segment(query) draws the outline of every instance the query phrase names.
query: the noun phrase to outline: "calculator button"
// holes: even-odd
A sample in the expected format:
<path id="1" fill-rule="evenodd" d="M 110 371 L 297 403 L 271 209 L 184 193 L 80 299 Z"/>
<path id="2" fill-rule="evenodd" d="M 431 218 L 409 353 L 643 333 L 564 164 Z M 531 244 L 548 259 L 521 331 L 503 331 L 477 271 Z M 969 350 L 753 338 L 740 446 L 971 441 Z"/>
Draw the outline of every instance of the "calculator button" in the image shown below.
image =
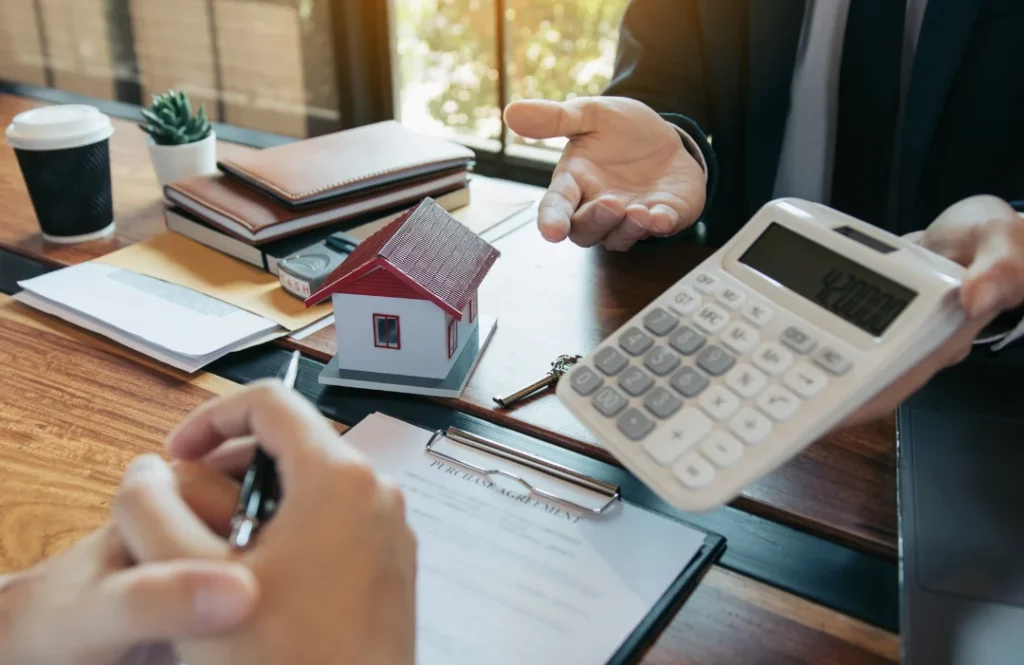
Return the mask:
<path id="1" fill-rule="evenodd" d="M 644 364 L 650 371 L 659 376 L 665 376 L 672 372 L 680 363 L 680 358 L 674 353 L 670 351 L 665 347 L 659 345 L 654 347 L 644 358 Z"/>
<path id="2" fill-rule="evenodd" d="M 577 393 L 583 396 L 588 396 L 598 389 L 603 384 L 603 380 L 592 368 L 585 366 L 579 366 L 572 373 L 570 377 L 570 384 Z"/>
<path id="3" fill-rule="evenodd" d="M 726 388 L 719 385 L 713 385 L 705 391 L 700 397 L 698 401 L 701 407 L 711 416 L 716 420 L 722 421 L 733 415 L 740 406 L 740 400 L 736 395 Z"/>
<path id="4" fill-rule="evenodd" d="M 766 376 L 760 371 L 748 364 L 744 363 L 740 363 L 733 368 L 726 376 L 725 380 L 727 385 L 742 396 L 746 398 L 751 398 L 757 395 L 765 386 L 767 382 Z"/>
<path id="5" fill-rule="evenodd" d="M 705 376 L 691 367 L 684 367 L 672 377 L 671 382 L 672 387 L 686 397 L 692 397 L 698 394 L 708 386 L 709 382 Z"/>
<path id="6" fill-rule="evenodd" d="M 685 408 L 669 423 L 664 426 L 644 444 L 644 449 L 659 465 L 668 466 L 688 449 L 700 441 L 711 431 L 713 424 L 704 414 L 694 408 Z"/>
<path id="7" fill-rule="evenodd" d="M 706 294 L 713 294 L 718 289 L 719 279 L 707 273 L 699 273 L 694 280 L 694 287 L 699 291 Z"/>
<path id="8" fill-rule="evenodd" d="M 652 413 L 660 418 L 665 419 L 672 415 L 682 406 L 682 402 L 670 391 L 660 386 L 651 391 L 644 400 L 644 406 Z"/>
<path id="9" fill-rule="evenodd" d="M 851 366 L 850 361 L 833 349 L 827 347 L 823 347 L 812 357 L 815 363 L 833 374 L 838 376 L 844 374 Z"/>
<path id="10" fill-rule="evenodd" d="M 817 346 L 817 342 L 804 332 L 795 326 L 789 326 L 783 332 L 781 336 L 781 342 L 798 353 L 803 354 L 808 354 Z"/>
<path id="11" fill-rule="evenodd" d="M 765 416 L 749 408 L 743 408 L 729 423 L 730 429 L 739 439 L 748 444 L 755 445 L 763 441 L 771 432 L 772 424 Z"/>
<path id="12" fill-rule="evenodd" d="M 737 439 L 724 432 L 717 432 L 701 443 L 700 448 L 702 454 L 720 468 L 726 468 L 739 461 L 743 454 L 743 446 Z"/>
<path id="13" fill-rule="evenodd" d="M 619 338 L 619 343 L 621 347 L 634 356 L 639 356 L 648 350 L 653 344 L 653 339 L 637 327 L 633 326 L 626 330 Z"/>
<path id="14" fill-rule="evenodd" d="M 646 329 L 658 336 L 664 336 L 677 326 L 678 320 L 676 317 L 660 307 L 655 307 L 644 316 L 643 322 Z"/>
<path id="15" fill-rule="evenodd" d="M 743 304 L 746 299 L 745 295 L 739 291 L 731 287 L 725 287 L 717 295 L 717 299 L 730 310 L 736 310 Z"/>
<path id="16" fill-rule="evenodd" d="M 672 334 L 668 341 L 671 346 L 684 355 L 691 355 L 701 348 L 705 342 L 705 337 L 689 326 L 684 325 Z"/>
<path id="17" fill-rule="evenodd" d="M 734 364 L 735 360 L 730 354 L 716 345 L 709 345 L 702 351 L 698 355 L 696 359 L 698 365 L 703 369 L 713 376 L 718 376 L 726 372 Z"/>
<path id="18" fill-rule="evenodd" d="M 775 343 L 769 342 L 762 345 L 758 350 L 753 357 L 754 362 L 759 368 L 772 375 L 777 375 L 786 370 L 793 363 L 793 357 L 791 353 Z"/>
<path id="19" fill-rule="evenodd" d="M 707 332 L 712 333 L 716 333 L 723 329 L 728 323 L 729 319 L 728 313 L 722 307 L 709 303 L 703 306 L 693 317 L 694 322 L 701 328 Z"/>
<path id="20" fill-rule="evenodd" d="M 809 399 L 820 393 L 825 387 L 828 381 L 827 376 L 820 370 L 802 361 L 785 376 L 784 381 L 787 386 L 803 397 Z"/>
<path id="21" fill-rule="evenodd" d="M 735 322 L 729 326 L 722 335 L 723 342 L 731 349 L 739 353 L 744 354 L 750 352 L 756 345 L 759 341 L 759 334 L 751 327 L 743 323 Z"/>
<path id="22" fill-rule="evenodd" d="M 682 316 L 688 316 L 694 313 L 701 306 L 701 299 L 693 290 L 687 287 L 682 287 L 674 293 L 672 300 L 669 304 L 669 307 L 678 314 Z"/>
<path id="23" fill-rule="evenodd" d="M 624 369 L 628 363 L 628 359 L 613 347 L 605 347 L 598 352 L 594 357 L 594 363 L 597 368 L 607 376 L 614 376 Z"/>
<path id="24" fill-rule="evenodd" d="M 654 428 L 654 422 L 637 408 L 630 408 L 617 420 L 617 427 L 625 436 L 634 441 L 639 441 L 645 437 Z"/>
<path id="25" fill-rule="evenodd" d="M 629 367 L 619 378 L 619 386 L 630 395 L 635 397 L 643 394 L 653 386 L 654 382 L 652 378 L 637 367 Z"/>
<path id="26" fill-rule="evenodd" d="M 625 398 L 612 387 L 606 386 L 593 399 L 593 406 L 601 413 L 607 417 L 613 417 L 623 410 L 626 406 L 628 402 Z"/>
<path id="27" fill-rule="evenodd" d="M 771 320 L 773 313 L 771 309 L 766 306 L 752 302 L 744 306 L 742 311 L 744 318 L 759 327 L 763 327 Z"/>
<path id="28" fill-rule="evenodd" d="M 778 385 L 771 385 L 763 392 L 757 400 L 757 404 L 760 409 L 777 421 L 785 421 L 795 413 L 800 404 L 800 398 L 790 391 Z"/>
<path id="29" fill-rule="evenodd" d="M 706 460 L 696 455 L 689 455 L 673 467 L 673 474 L 683 485 L 692 490 L 698 490 L 710 484 L 715 475 L 714 467 Z"/>

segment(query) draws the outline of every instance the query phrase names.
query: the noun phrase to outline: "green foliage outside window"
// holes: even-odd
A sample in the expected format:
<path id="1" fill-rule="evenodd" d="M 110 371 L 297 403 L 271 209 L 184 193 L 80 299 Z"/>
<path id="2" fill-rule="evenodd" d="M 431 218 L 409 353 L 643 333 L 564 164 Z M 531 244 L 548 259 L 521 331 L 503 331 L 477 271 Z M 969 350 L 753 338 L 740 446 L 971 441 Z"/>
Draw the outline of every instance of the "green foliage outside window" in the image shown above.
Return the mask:
<path id="1" fill-rule="evenodd" d="M 627 0 L 506 0 L 506 71 L 509 99 L 536 98 L 559 100 L 599 94 L 608 83 L 613 62 L 618 26 Z M 495 34 L 495 0 L 396 0 L 398 26 L 405 26 L 405 35 L 415 32 L 416 47 L 407 45 L 401 54 L 403 81 L 408 82 L 416 66 L 448 72 L 444 85 L 430 95 L 427 104 L 431 116 L 456 131 L 486 138 L 498 138 L 500 111 L 497 107 L 498 66 Z"/>

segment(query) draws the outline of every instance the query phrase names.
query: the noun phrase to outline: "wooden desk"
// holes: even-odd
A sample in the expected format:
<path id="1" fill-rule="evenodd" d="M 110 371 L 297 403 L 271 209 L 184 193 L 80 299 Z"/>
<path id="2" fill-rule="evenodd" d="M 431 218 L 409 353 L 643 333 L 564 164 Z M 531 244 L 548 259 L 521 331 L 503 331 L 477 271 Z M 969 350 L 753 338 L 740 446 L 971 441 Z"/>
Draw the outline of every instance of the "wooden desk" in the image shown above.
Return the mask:
<path id="1" fill-rule="evenodd" d="M 481 294 L 481 307 L 499 315 L 499 327 L 465 394 L 451 405 L 489 420 L 598 457 L 606 456 L 591 437 L 549 393 L 506 412 L 495 409 L 491 398 L 527 383 L 546 371 L 546 363 L 561 353 L 585 352 L 702 259 L 710 250 L 699 246 L 678 243 L 617 254 L 597 249 L 584 251 L 569 244 L 549 245 L 529 225 L 495 242 L 503 255 L 486 281 Z M 892 419 L 825 438 L 746 491 L 734 504 L 742 509 L 890 559 L 896 559 L 895 451 Z M 0 146 L 0 246 L 54 265 L 68 265 L 93 258 L 161 231 L 162 225 L 158 189 L 140 131 L 127 121 L 115 120 L 116 131 L 111 141 L 117 233 L 112 239 L 68 247 L 43 243 L 11 149 Z M 333 327 L 304 340 L 285 342 L 322 361 L 334 354 Z M 5 126 L 15 113 L 39 103 L 11 96 L 0 96 L 0 125 Z M 220 143 L 221 156 L 249 148 Z"/>
<path id="2" fill-rule="evenodd" d="M 142 452 L 160 452 L 164 436 L 189 410 L 208 398 L 234 389 L 236 385 L 203 372 L 191 377 L 149 362 L 135 354 L 0 296 L 0 365 L 5 369 L 0 374 L 0 574 L 22 569 L 54 554 L 103 523 L 127 461 Z M 742 576 L 714 567 L 643 661 L 650 665 L 733 665 L 740 663 L 874 664 L 898 662 L 898 637 Z"/>
<path id="3" fill-rule="evenodd" d="M 233 383 L 206 373 L 190 376 L 148 361 L 114 344 L 32 310 L 0 294 L 0 413 L 0 573 L 25 568 L 59 551 L 107 520 L 109 504 L 129 460 L 145 452 L 162 452 L 163 438 L 194 406 L 237 387 Z"/>

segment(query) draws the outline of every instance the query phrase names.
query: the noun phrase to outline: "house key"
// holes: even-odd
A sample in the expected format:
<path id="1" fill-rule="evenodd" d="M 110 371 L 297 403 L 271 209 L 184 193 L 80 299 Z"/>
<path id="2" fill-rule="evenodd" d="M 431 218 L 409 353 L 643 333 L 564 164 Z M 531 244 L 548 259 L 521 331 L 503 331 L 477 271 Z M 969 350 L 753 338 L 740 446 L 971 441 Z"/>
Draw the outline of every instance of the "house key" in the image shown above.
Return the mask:
<path id="1" fill-rule="evenodd" d="M 570 369 L 581 359 L 581 355 L 560 355 L 551 365 L 551 370 L 542 378 L 518 391 L 503 397 L 494 397 L 493 399 L 500 407 L 505 408 L 543 389 L 555 385 L 562 375 Z"/>

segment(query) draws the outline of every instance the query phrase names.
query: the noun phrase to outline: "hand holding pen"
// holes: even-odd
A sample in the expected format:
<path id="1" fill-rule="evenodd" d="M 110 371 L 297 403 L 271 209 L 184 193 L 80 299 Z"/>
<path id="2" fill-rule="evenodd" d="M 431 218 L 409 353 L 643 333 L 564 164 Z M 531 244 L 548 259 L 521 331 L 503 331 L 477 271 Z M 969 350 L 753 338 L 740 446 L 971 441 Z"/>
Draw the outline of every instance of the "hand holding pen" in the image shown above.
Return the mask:
<path id="1" fill-rule="evenodd" d="M 241 549 L 248 547 L 256 532 L 264 522 L 268 521 L 276 510 L 279 494 L 279 490 L 275 463 L 266 453 L 262 447 L 257 445 L 254 459 L 243 479 L 239 498 L 232 521 L 232 528 L 229 541 L 234 548 Z M 300 356 L 300 351 L 294 351 L 284 372 L 283 382 L 286 389 L 293 390 L 297 378 Z"/>
<path id="2" fill-rule="evenodd" d="M 377 475 L 365 456 L 344 441 L 310 401 L 278 380 L 261 381 L 199 407 L 167 440 L 170 457 L 184 462 L 173 469 L 158 457 L 150 465 L 132 466 L 125 482 L 137 490 L 116 499 L 115 523 L 129 547 L 131 558 L 141 565 L 154 561 L 174 565 L 180 560 L 235 561 L 254 575 L 259 592 L 254 611 L 238 629 L 198 639 L 171 640 L 179 660 L 194 665 L 210 665 L 234 662 L 256 665 L 324 662 L 414 664 L 416 545 L 406 522 L 402 494 L 394 482 Z M 270 521 L 253 519 L 255 535 L 241 551 L 224 537 L 240 493 L 237 481 L 253 466 L 256 443 L 273 462 L 281 494 Z"/>

